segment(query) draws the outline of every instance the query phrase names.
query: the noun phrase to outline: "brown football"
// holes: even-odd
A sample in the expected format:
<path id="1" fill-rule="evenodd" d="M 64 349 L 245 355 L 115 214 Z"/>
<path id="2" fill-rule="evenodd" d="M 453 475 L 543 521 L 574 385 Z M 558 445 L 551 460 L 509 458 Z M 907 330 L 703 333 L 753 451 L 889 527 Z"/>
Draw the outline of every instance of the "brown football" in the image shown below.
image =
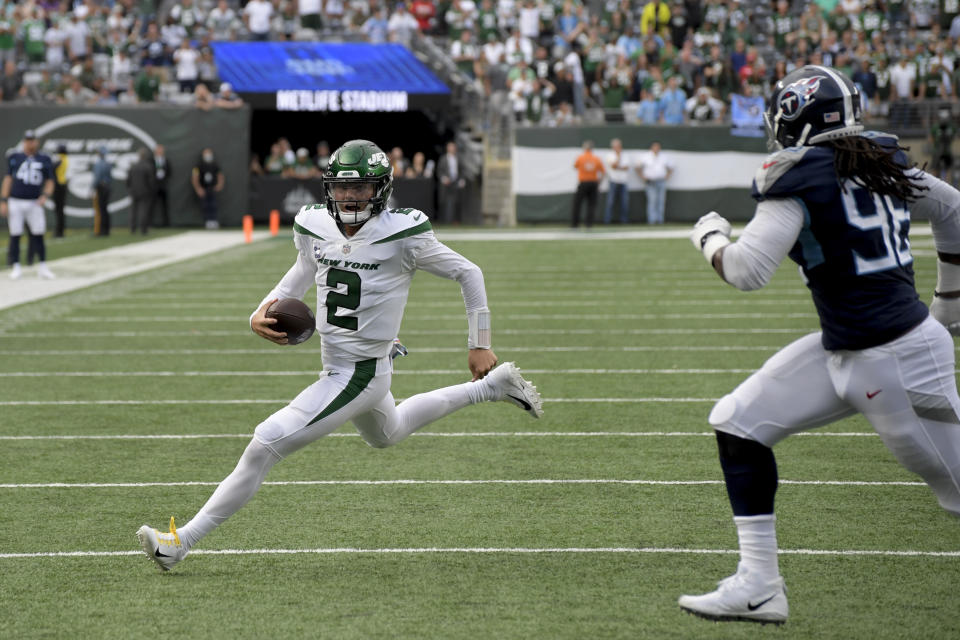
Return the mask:
<path id="1" fill-rule="evenodd" d="M 288 298 L 279 300 L 268 308 L 265 315 L 269 318 L 276 318 L 278 322 L 271 327 L 274 331 L 286 333 L 290 345 L 300 344 L 310 338 L 316 329 L 316 320 L 313 312 L 305 303 L 297 299 Z"/>

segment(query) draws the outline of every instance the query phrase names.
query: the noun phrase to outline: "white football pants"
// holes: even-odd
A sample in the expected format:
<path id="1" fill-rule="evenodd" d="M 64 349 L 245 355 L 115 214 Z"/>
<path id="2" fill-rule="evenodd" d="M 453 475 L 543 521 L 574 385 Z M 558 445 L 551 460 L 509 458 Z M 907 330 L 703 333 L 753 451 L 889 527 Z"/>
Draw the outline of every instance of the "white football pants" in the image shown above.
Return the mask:
<path id="1" fill-rule="evenodd" d="M 791 434 L 819 427 L 859 412 L 866 417 L 889 450 L 908 469 L 924 478 L 943 508 L 960 517 L 960 404 L 955 381 L 954 342 L 945 327 L 930 317 L 902 337 L 880 346 L 858 351 L 826 351 L 822 346 L 820 333 L 805 336 L 776 353 L 756 372 L 715 405 L 708 420 L 715 429 L 771 447 Z"/>
<path id="2" fill-rule="evenodd" d="M 12 198 L 8 198 L 8 228 L 11 236 L 22 236 L 24 228 L 24 222 L 28 226 L 31 234 L 36 235 L 43 235 L 46 230 L 46 221 L 43 207 L 35 200 Z"/>
<path id="3" fill-rule="evenodd" d="M 189 548 L 247 503 L 259 489 L 267 473 L 276 462 L 352 420 L 363 439 L 371 446 L 381 448 L 396 444 L 423 426 L 471 404 L 495 399 L 497 392 L 483 380 L 455 385 L 412 396 L 396 407 L 391 390 L 392 362 L 388 357 L 359 363 L 325 363 L 319 379 L 300 393 L 290 404 L 271 415 L 256 428 L 254 436 L 234 470 L 219 486 L 197 515 L 179 531 L 182 542 Z"/>

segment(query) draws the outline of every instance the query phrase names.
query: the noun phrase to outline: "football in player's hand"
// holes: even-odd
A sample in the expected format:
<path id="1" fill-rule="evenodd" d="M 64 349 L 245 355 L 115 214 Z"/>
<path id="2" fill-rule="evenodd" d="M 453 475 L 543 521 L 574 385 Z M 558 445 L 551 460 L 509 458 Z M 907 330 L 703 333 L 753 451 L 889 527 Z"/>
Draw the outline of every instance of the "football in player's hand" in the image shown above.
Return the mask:
<path id="1" fill-rule="evenodd" d="M 316 320 L 313 312 L 305 303 L 297 299 L 288 298 L 278 300 L 268 308 L 265 314 L 267 318 L 276 318 L 278 322 L 270 327 L 275 331 L 287 333 L 288 344 L 293 345 L 299 344 L 310 338 L 316 329 Z"/>

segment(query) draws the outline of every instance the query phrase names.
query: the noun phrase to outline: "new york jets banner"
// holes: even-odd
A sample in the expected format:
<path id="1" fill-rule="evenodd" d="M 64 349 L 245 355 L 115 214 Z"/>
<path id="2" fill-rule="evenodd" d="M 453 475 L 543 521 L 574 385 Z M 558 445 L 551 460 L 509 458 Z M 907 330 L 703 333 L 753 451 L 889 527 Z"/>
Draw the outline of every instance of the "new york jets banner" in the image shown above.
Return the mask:
<path id="1" fill-rule="evenodd" d="M 594 142 L 594 153 L 606 162 L 611 140 L 619 137 L 631 165 L 628 182 L 630 194 L 630 222 L 645 222 L 646 203 L 643 182 L 635 169 L 654 142 L 658 142 L 676 168 L 667 183 L 666 222 L 692 221 L 711 210 L 716 210 L 729 219 L 745 220 L 752 216 L 754 203 L 748 194 L 754 173 L 766 155 L 765 141 L 731 136 L 728 127 L 603 126 L 554 129 L 518 129 L 512 155 L 513 177 L 518 222 L 541 222 L 568 223 L 571 217 L 572 198 L 577 186 L 577 172 L 573 166 L 585 139 Z M 604 181 L 594 223 L 602 223 L 607 185 Z"/>
<path id="2" fill-rule="evenodd" d="M 77 227 L 89 226 L 93 215 L 92 188 L 93 167 L 101 148 L 106 149 L 106 158 L 113 164 L 111 194 L 108 209 L 113 215 L 113 225 L 119 227 L 127 225 L 131 200 L 127 193 L 126 180 L 129 169 L 137 160 L 139 149 L 146 148 L 152 152 L 158 144 L 164 145 L 170 168 L 168 188 L 170 222 L 175 225 L 200 225 L 203 220 L 200 203 L 190 183 L 191 170 L 197 165 L 203 147 L 212 147 L 217 162 L 225 176 L 225 187 L 218 197 L 219 221 L 224 225 L 239 224 L 247 206 L 250 109 L 202 111 L 190 107 L 152 106 L 89 108 L 85 109 L 57 106 L 12 106 L 0 108 L 3 126 L 0 130 L 0 144 L 5 152 L 19 145 L 25 129 L 34 129 L 39 137 L 42 152 L 53 156 L 61 146 L 67 150 L 67 199 L 65 211 L 68 226 Z M 53 204 L 48 200 L 46 208 L 52 212 Z"/>

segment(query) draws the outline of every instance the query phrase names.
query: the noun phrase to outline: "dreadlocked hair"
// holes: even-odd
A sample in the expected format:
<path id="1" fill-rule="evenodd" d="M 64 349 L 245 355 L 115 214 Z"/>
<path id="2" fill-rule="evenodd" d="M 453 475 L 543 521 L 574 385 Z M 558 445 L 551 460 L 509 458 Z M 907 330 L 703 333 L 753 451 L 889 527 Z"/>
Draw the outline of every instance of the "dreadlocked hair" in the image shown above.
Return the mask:
<path id="1" fill-rule="evenodd" d="M 919 172 L 908 173 L 909 169 L 917 167 L 907 167 L 900 164 L 895 160 L 895 154 L 899 151 L 906 151 L 910 149 L 897 145 L 891 148 L 882 146 L 873 140 L 862 136 L 848 136 L 827 141 L 823 144 L 834 149 L 834 166 L 842 189 L 846 192 L 843 178 L 847 178 L 874 193 L 890 196 L 906 202 L 916 200 L 919 192 L 928 188 L 915 183 L 920 180 Z"/>

